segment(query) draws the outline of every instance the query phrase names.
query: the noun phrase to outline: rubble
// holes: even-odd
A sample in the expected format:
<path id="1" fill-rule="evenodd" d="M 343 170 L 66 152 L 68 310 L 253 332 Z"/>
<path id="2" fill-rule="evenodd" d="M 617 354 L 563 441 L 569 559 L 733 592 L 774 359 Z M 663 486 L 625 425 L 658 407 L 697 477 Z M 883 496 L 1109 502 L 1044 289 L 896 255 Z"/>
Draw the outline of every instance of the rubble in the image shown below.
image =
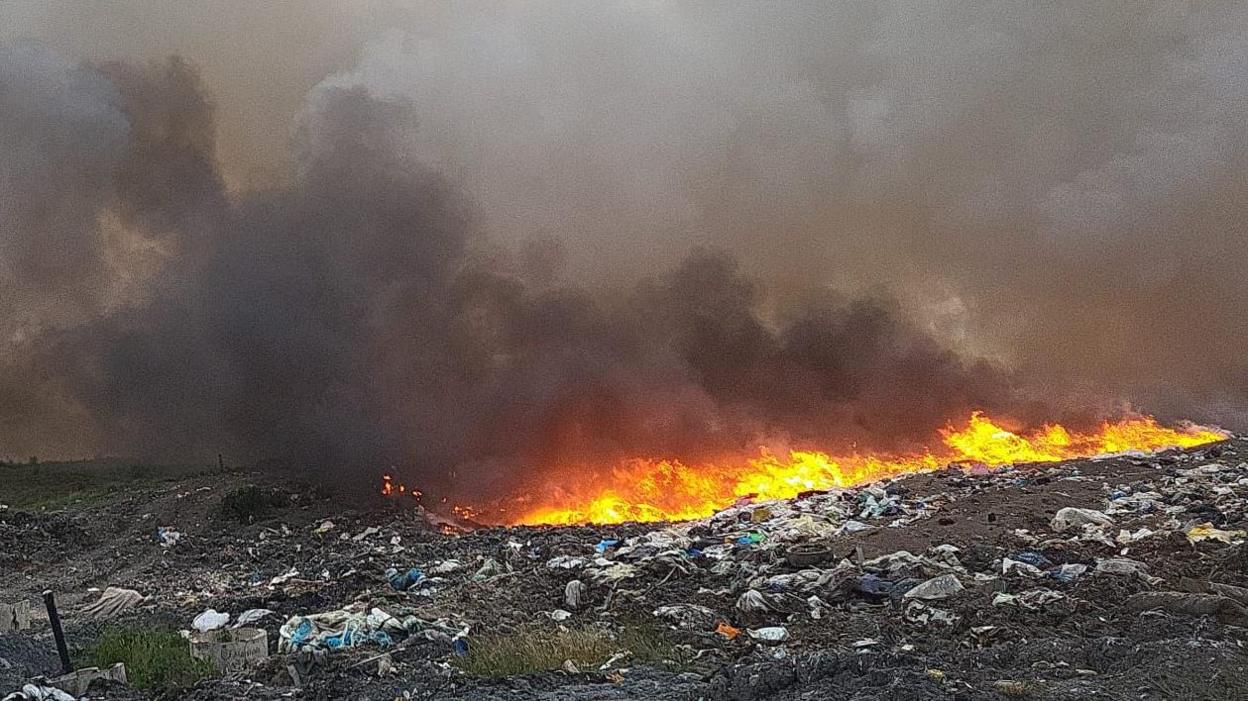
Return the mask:
<path id="1" fill-rule="evenodd" d="M 18 691 L 3 697 L 3 701 L 78 701 L 75 697 L 57 688 L 53 687 L 34 684 L 26 684 Z"/>
<path id="2" fill-rule="evenodd" d="M 116 618 L 136 606 L 144 600 L 142 594 L 135 590 L 116 587 L 108 587 L 101 594 L 100 598 L 83 609 L 82 613 L 91 618 L 104 620 Z"/>
<path id="3" fill-rule="evenodd" d="M 25 630 L 30 627 L 31 617 L 31 608 L 29 600 L 22 600 L 7 604 L 0 604 L 0 633 Z"/>
<path id="4" fill-rule="evenodd" d="M 76 647 L 86 649 L 105 621 L 144 625 L 170 621 L 194 630 L 186 644 L 222 671 L 182 693 L 190 701 L 281 698 L 576 699 L 825 698 L 892 699 L 901 684 L 917 699 L 1044 693 L 1054 698 L 1136 697 L 1162 669 L 1175 695 L 1208 698 L 1214 674 L 1224 698 L 1248 689 L 1239 643 L 1248 627 L 1248 516 L 1248 441 L 1238 439 L 1208 448 L 984 471 L 960 467 L 868 485 L 760 503 L 747 498 L 708 518 L 694 522 L 446 531 L 419 511 L 393 502 L 347 509 L 334 499 L 296 498 L 254 522 L 223 521 L 217 511 L 224 485 L 206 492 L 193 480 L 59 514 L 0 515 L 0 545 L 13 545 L 23 569 L 0 571 L 4 601 L 31 600 L 44 588 L 55 588 L 67 603 L 66 628 Z M 0 632 L 0 692 L 13 691 L 58 667 L 42 622 L 27 631 Z M 494 646 L 580 635 L 543 669 L 491 678 L 464 672 L 466 661 Z M 27 534 L 62 531 L 102 539 L 69 571 L 44 561 L 5 530 L 14 522 Z M 113 536 L 101 524 L 135 523 Z M 155 544 L 156 523 L 168 524 Z"/>
<path id="5" fill-rule="evenodd" d="M 261 629 L 249 628 L 237 628 L 229 630 L 217 630 L 192 634 L 189 639 L 191 657 L 208 663 L 221 672 L 247 671 L 268 658 L 267 632 Z"/>

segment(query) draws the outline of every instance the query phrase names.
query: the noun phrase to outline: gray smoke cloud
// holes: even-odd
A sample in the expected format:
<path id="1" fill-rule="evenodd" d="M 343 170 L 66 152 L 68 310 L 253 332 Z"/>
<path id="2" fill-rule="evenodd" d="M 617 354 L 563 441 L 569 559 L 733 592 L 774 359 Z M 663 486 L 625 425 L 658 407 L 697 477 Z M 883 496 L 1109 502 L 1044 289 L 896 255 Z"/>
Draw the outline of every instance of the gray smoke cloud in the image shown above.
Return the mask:
<path id="1" fill-rule="evenodd" d="M 1235 5 L 1034 3 L 709 5 L 654 3 L 534 3 L 473 6 L 308 5 L 306 16 L 236 5 L 224 23 L 235 43 L 196 28 L 199 6 L 137 3 L 6 5 L 8 35 L 35 37 L 0 47 L 0 438 L 5 455 L 119 453 L 187 459 L 217 454 L 368 471 L 393 463 L 449 488 L 504 489 L 531 469 L 638 455 L 696 457 L 755 450 L 759 444 L 910 446 L 974 407 L 1024 420 L 1090 420 L 1121 405 L 1248 429 L 1248 287 L 1236 282 L 1245 237 L 1248 93 L 1247 11 Z"/>

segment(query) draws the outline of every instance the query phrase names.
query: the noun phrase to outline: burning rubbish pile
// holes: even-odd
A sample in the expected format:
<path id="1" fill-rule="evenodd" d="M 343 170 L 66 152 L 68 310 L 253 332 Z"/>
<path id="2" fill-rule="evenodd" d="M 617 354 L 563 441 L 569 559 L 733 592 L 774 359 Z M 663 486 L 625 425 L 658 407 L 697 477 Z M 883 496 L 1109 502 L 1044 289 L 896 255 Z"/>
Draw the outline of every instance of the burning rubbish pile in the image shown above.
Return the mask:
<path id="1" fill-rule="evenodd" d="M 1080 433 L 1052 423 L 1030 432 L 1012 432 L 979 411 L 971 413 L 963 428 L 949 425 L 940 432 L 940 449 L 908 454 L 871 453 L 836 456 L 814 451 L 792 450 L 786 460 L 764 451 L 761 457 L 731 462 L 686 465 L 677 460 L 630 459 L 611 471 L 573 466 L 548 470 L 555 477 L 533 487 L 528 495 L 489 508 L 455 507 L 457 511 L 474 518 L 526 525 L 674 521 L 704 518 L 742 498 L 758 500 L 788 499 L 808 491 L 841 488 L 906 474 L 932 471 L 953 464 L 981 468 L 1023 463 L 1047 462 L 1115 453 L 1196 446 L 1226 438 L 1224 431 L 1189 424 L 1177 429 L 1160 425 L 1151 417 L 1143 416 L 1103 422 L 1097 430 Z M 382 476 L 381 495 L 420 498 L 421 491 L 396 482 L 391 475 Z"/>
<path id="2" fill-rule="evenodd" d="M 232 30 L 205 35 L 197 3 L 163 13 L 28 0 L 0 29 L 0 457 L 0 688 L 28 698 L 654 699 L 1248 697 L 1242 640 L 1248 617 L 1248 441 L 1208 427 L 1167 424 L 1174 416 L 1248 429 L 1248 287 L 1241 283 L 1248 81 L 1241 46 L 1248 14 L 1238 3 L 1175 3 L 1157 12 L 1093 2 L 1079 13 L 895 3 L 813 3 L 797 12 L 740 3 L 506 3 L 464 10 L 430 8 L 231 15 Z M 132 456 L 46 466 L 38 456 Z"/>
<path id="3" fill-rule="evenodd" d="M 256 475 L 211 475 L 135 488 L 50 515 L 11 508 L 0 512 L 0 540 L 13 566 L 0 575 L 6 599 L 27 600 L 45 587 L 60 590 L 70 649 L 91 664 L 126 663 L 128 683 L 100 682 L 85 694 L 92 698 L 275 699 L 289 697 L 383 699 L 630 698 L 684 699 L 893 698 L 901 682 L 916 700 L 966 696 L 1230 698 L 1248 693 L 1241 645 L 1248 612 L 1248 440 L 1230 439 L 1185 450 L 1108 456 L 979 470 L 956 466 L 841 488 L 809 490 L 788 499 L 742 499 L 700 520 L 551 527 L 486 527 L 451 535 L 414 508 L 345 509 L 336 501 L 293 488 L 284 504 L 246 518 L 221 508 Z M 101 657 L 98 643 L 118 630 L 185 630 L 172 638 L 189 671 L 173 688 L 144 678 L 146 660 L 132 651 Z M 17 689 L 58 667 L 46 623 L 35 619 L 28 630 L 0 633 L 0 683 Z M 85 534 L 73 570 L 42 558 L 32 543 L 69 523 Z"/>

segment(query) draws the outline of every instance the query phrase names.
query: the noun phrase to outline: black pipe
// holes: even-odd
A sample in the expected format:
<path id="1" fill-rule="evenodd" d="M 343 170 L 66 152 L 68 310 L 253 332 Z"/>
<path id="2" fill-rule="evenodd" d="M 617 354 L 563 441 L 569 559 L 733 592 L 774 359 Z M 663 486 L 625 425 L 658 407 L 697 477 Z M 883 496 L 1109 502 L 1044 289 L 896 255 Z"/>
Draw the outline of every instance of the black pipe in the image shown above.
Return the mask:
<path id="1" fill-rule="evenodd" d="M 64 674 L 71 674 L 74 670 L 70 658 L 62 625 L 52 590 L 48 590 L 43 593 L 44 600 Z"/>

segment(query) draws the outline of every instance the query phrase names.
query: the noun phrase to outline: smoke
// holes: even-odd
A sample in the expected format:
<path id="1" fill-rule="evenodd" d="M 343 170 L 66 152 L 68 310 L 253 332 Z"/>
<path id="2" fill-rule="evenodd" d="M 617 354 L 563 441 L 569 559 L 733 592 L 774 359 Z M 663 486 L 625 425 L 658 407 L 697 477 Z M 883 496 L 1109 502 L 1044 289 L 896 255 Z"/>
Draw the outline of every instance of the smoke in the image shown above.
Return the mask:
<path id="1" fill-rule="evenodd" d="M 449 489 L 503 489 L 532 470 L 640 455 L 699 459 L 771 445 L 913 447 L 971 408 L 1001 412 L 1022 421 L 1093 418 L 1118 405 L 1248 428 L 1248 288 L 1238 283 L 1246 211 L 1248 55 L 1240 43 L 1248 12 L 1238 7 L 965 5 L 754 6 L 532 3 L 461 10 L 376 7 L 369 20 L 350 23 L 354 52 L 335 47 L 332 61 L 308 48 L 340 9 L 277 32 L 282 16 L 241 16 L 237 36 L 272 42 L 272 90 L 288 108 L 279 118 L 225 42 L 191 42 L 180 10 L 160 9 L 170 30 L 122 55 L 82 47 L 75 32 L 0 46 L 0 455 L 121 453 L 163 459 L 277 459 L 339 475 L 393 464 Z M 30 34 L 60 27 L 77 5 L 29 12 Z M 241 129 L 258 114 L 281 129 Z M 109 45 L 116 23 L 100 21 L 99 43 Z M 251 173 L 278 169 L 253 187 Z"/>

